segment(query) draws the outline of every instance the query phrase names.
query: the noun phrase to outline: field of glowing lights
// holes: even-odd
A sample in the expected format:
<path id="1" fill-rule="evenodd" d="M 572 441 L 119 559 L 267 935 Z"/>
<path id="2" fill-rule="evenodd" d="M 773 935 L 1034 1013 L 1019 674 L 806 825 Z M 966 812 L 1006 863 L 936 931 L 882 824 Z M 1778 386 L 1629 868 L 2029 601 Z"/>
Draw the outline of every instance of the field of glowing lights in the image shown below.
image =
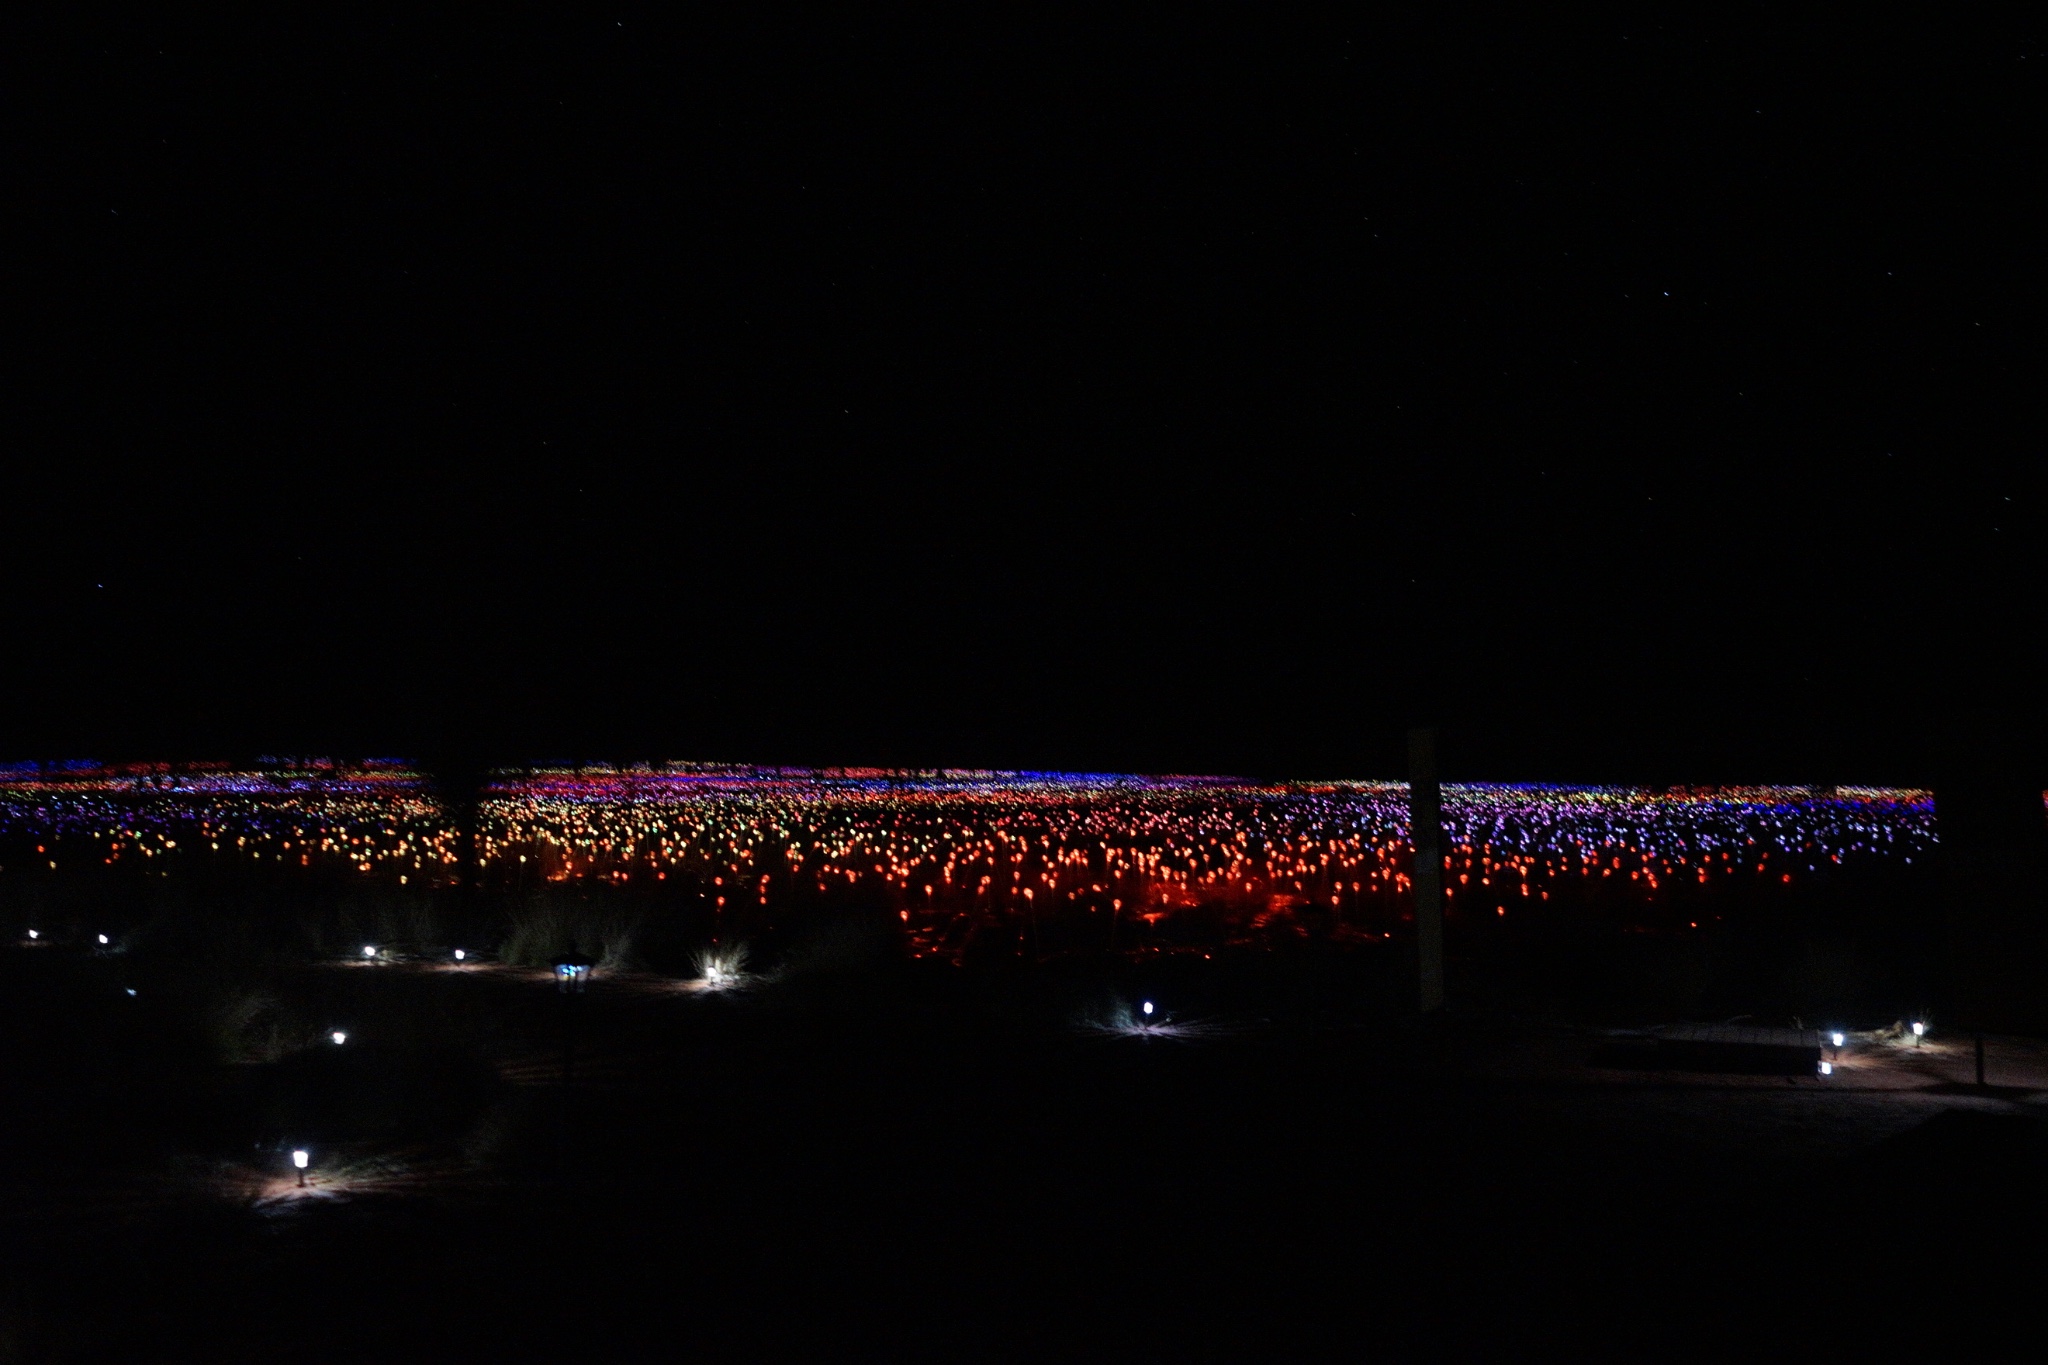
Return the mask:
<path id="1" fill-rule="evenodd" d="M 1200 951 L 1312 937 L 1349 941 L 1396 938 L 1410 916 L 1405 784 L 1362 780 L 1263 784 L 1220 778 L 1047 773 L 826 771 L 692 765 L 499 771 L 476 804 L 473 856 L 460 815 L 421 775 L 394 763 L 260 770 L 0 769 L 0 878 L 119 870 L 169 878 L 323 877 L 418 893 L 473 879 L 498 896 L 601 889 L 706 915 L 710 939 L 756 935 L 854 906 L 894 915 L 912 956 L 950 960 L 993 947 L 1020 954 Z M 1924 791 L 1859 788 L 1636 788 L 1449 784 L 1443 793 L 1449 922 L 1544 923 L 1585 916 L 1680 932 L 1712 919 L 1725 892 L 1814 885 L 1847 874 L 1909 868 L 1935 844 L 1931 799 Z"/>
<path id="2" fill-rule="evenodd" d="M 1055 1248 L 1146 1238 L 1200 1257 L 1107 1255 L 1141 1290 L 1114 1304 L 1147 1338 L 1245 1291 L 1245 1264 L 1273 1267 L 1252 1293 L 1316 1309 L 1322 1248 L 1362 1237 L 1457 1257 L 1505 1238 L 1528 1297 L 1551 1293 L 1548 1265 L 1636 1270 L 1625 1211 L 1684 1202 L 1670 1245 L 1747 1249 L 1775 1209 L 1798 1210 L 1773 1244 L 1802 1245 L 1839 1218 L 1807 1176 L 1941 1111 L 1971 1074 L 1970 1040 L 1924 1026 L 1935 815 L 1925 791 L 1452 785 L 1444 788 L 1448 1012 L 1417 1013 L 1404 784 L 1088 774 L 775 769 L 693 764 L 505 770 L 460 781 L 389 762 L 253 767 L 0 769 L 0 1030 L 19 1041 L 1 1088 L 0 1269 L 0 1339 L 87 1343 L 99 1358 L 144 1358 L 166 1331 L 231 1334 L 218 1359 L 306 1358 L 301 1285 L 336 1283 L 379 1310 L 354 1316 L 333 1358 L 516 1358 L 536 1295 L 627 1318 L 694 1285 L 719 1345 L 753 1348 L 797 1284 L 816 1309 L 898 1334 L 902 1285 L 936 1286 L 934 1328 L 1006 1321 L 1020 1284 L 1035 1302 L 1080 1294 Z M 1669 1024 L 1738 1018 L 1840 1036 L 1821 1075 L 1708 1076 L 1641 1068 Z M 2024 1040 L 1995 1039 L 1988 1064 L 2010 1094 L 2048 1092 L 2048 1054 Z M 587 991 L 564 990 L 552 963 L 571 951 L 595 962 Z M 1350 1306 L 1373 1274 L 1348 1270 L 1334 1301 Z M 1870 1227 L 1918 1214 L 1879 1200 Z"/>

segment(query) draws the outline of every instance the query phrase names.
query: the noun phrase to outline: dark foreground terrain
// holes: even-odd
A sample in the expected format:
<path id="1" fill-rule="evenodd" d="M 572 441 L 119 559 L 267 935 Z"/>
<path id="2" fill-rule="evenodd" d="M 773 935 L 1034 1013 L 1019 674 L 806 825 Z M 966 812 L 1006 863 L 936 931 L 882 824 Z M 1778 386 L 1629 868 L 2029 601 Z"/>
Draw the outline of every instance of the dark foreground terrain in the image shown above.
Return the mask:
<path id="1" fill-rule="evenodd" d="M 288 984 L 300 1012 L 351 1032 L 228 1064 L 194 1042 L 178 984 L 84 952 L 7 953 L 0 1360 L 308 1361 L 766 1358 L 1120 1359 L 1788 1354 L 1933 1330 L 1952 1346 L 2028 1310 L 2048 1200 L 2048 1057 L 2025 1040 L 1993 1039 L 1980 1091 L 1967 1040 L 1854 1038 L 1833 1077 L 1729 1076 L 1592 1065 L 1614 1041 L 1583 1029 L 1455 1013 L 1431 1022 L 1357 1007 L 1388 964 L 1355 963 L 1311 983 L 1319 1008 L 1291 1016 L 1216 985 L 1224 965 L 1021 971 L 993 978 L 902 964 L 800 973 L 726 993 L 650 976 L 600 978 L 571 1002 L 535 971 L 413 962 L 302 967 Z M 1186 1037 L 1118 1034 L 1116 1008 L 1152 993 Z M 301 1192 L 287 1162 L 293 1145 L 311 1149 L 311 1184 Z"/>

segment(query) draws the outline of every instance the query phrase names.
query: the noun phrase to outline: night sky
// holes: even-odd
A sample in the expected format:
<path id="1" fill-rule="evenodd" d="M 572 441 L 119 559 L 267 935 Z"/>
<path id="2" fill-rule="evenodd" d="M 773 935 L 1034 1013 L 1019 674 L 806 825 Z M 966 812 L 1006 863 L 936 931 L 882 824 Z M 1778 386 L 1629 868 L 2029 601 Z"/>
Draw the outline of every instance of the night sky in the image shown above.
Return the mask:
<path id="1" fill-rule="evenodd" d="M 1746 7 L 1715 28 L 1619 19 L 1547 26 L 1261 27 L 1223 6 L 1124 31 L 1064 23 L 896 28 L 823 17 L 721 29 L 659 8 L 325 24 L 296 15 L 17 30 L 8 41 L 5 701 L 0 758 L 428 753 L 1400 776 L 1405 725 L 1438 719 L 1452 778 L 1918 782 L 1944 716 L 1983 706 L 2031 713 L 2042 612 L 2040 194 L 2045 43 L 2037 23 L 1944 16 L 1910 29 L 1874 12 L 1808 27 Z"/>

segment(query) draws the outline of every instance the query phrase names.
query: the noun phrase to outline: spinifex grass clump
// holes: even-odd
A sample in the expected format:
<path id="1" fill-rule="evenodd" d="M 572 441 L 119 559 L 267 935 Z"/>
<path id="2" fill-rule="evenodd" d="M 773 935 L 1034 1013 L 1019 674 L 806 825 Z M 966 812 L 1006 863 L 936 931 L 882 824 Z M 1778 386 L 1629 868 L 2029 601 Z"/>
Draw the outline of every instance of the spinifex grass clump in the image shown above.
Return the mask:
<path id="1" fill-rule="evenodd" d="M 692 958 L 703 991 L 720 991 L 736 989 L 755 982 L 757 977 L 746 970 L 751 953 L 744 942 L 730 945 L 708 947 L 698 951 Z"/>
<path id="2" fill-rule="evenodd" d="M 621 906 L 596 903 L 586 898 L 537 892 L 516 906 L 511 913 L 507 933 L 499 948 L 499 957 L 511 966 L 544 967 L 565 953 L 580 953 L 597 959 L 597 970 L 608 973 L 631 969 L 639 964 L 636 951 L 640 927 L 640 916 Z"/>
<path id="3" fill-rule="evenodd" d="M 1220 1036 L 1229 1030 L 1213 1020 L 1183 1019 L 1166 1014 L 1152 1000 L 1141 1001 L 1134 1007 L 1129 1001 L 1117 1000 L 1107 1007 L 1083 1013 L 1075 1022 L 1081 1032 L 1110 1037 L 1183 1040 Z"/>
<path id="4" fill-rule="evenodd" d="M 277 994 L 260 986 L 218 983 L 205 1008 L 205 1024 L 218 1057 L 234 1063 L 270 1063 L 310 1046 L 317 1036 L 317 1028 L 296 1015 Z"/>

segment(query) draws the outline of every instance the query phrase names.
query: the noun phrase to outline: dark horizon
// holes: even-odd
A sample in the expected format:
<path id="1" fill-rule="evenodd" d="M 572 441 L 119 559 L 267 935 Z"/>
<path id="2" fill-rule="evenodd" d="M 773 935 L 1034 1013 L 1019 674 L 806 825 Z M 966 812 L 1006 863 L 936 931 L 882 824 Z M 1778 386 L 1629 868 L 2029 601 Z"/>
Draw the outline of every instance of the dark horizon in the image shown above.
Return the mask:
<path id="1" fill-rule="evenodd" d="M 1538 24 L 1237 28 L 1215 13 L 1129 29 L 684 22 L 626 13 L 397 24 L 48 24 L 16 78 L 15 353 L 27 356 L 8 407 L 12 575 L 1 757 L 217 758 L 268 752 L 690 757 L 754 762 L 1400 777 L 1407 725 L 1438 721 L 1449 780 L 1931 784 L 1951 726 L 1985 717 L 2036 774 L 2044 767 L 2033 658 L 2043 632 L 2033 272 L 2040 35 L 2010 19 Z"/>
<path id="2" fill-rule="evenodd" d="M 609 765 L 622 770 L 635 765 L 681 763 L 804 770 L 973 771 L 1218 777 L 1264 782 L 1319 781 L 1405 781 L 1405 730 L 1352 746 L 1353 767 L 1296 767 L 1274 762 L 1227 767 L 1018 761 L 1006 763 L 946 761 L 895 749 L 881 759 L 818 757 L 815 751 L 790 750 L 771 756 L 734 752 L 674 753 L 611 745 L 530 750 L 494 744 L 404 752 L 388 746 L 319 746 L 279 751 L 158 749 L 9 755 L 0 763 L 103 764 L 110 768 L 154 765 L 169 773 L 217 765 L 244 770 L 322 762 L 348 767 L 393 760 L 420 771 L 472 771 Z M 1800 771 L 1804 757 L 1827 753 L 1818 746 L 1793 740 L 1775 745 L 1763 770 L 1722 754 L 1709 760 L 1633 744 L 1582 742 L 1540 771 L 1532 770 L 1527 755 L 1537 751 L 1510 738 L 1436 729 L 1449 783 L 1626 786 L 1654 789 L 1689 787 L 1861 787 L 1933 790 L 1961 753 L 1976 758 L 2005 749 L 1994 771 L 2031 781 L 2038 766 L 2039 731 L 2009 716 L 1994 719 L 1995 744 L 1987 748 L 1981 728 L 1958 741 L 1931 728 L 1899 736 L 1870 771 L 1843 773 Z"/>

